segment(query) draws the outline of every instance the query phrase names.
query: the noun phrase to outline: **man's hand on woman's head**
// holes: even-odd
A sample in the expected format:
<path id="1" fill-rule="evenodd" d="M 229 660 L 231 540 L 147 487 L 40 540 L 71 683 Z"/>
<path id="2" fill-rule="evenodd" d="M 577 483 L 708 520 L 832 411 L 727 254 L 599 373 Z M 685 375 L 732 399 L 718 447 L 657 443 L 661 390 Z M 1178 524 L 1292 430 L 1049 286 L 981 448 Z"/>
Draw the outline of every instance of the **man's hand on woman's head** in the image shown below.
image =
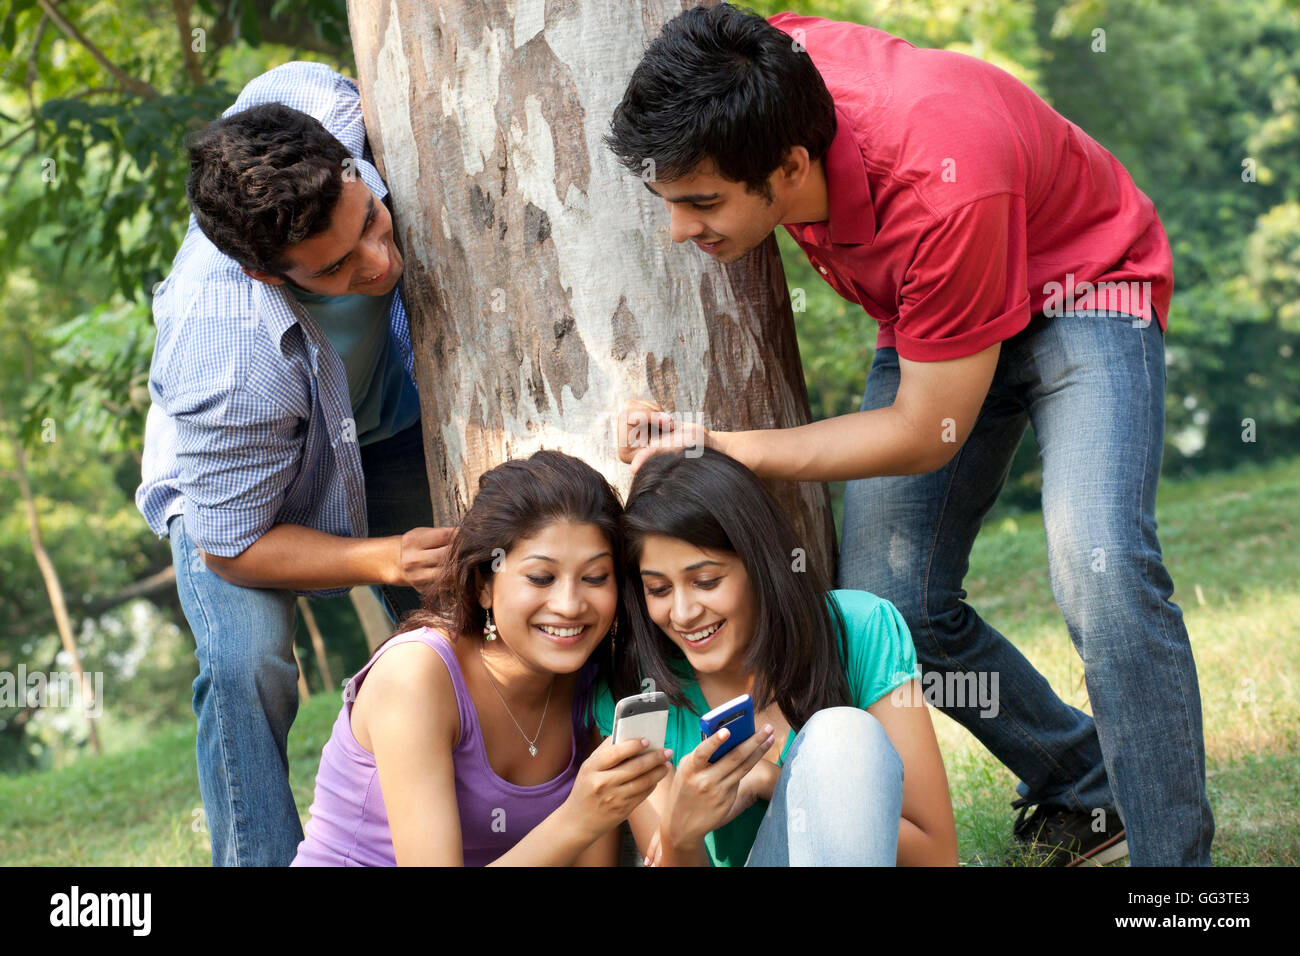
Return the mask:
<path id="1" fill-rule="evenodd" d="M 682 448 L 718 447 L 711 431 L 701 424 L 676 418 L 657 402 L 643 399 L 633 399 L 625 402 L 618 414 L 617 443 L 620 460 L 631 465 L 634 474 L 648 458 L 657 453 Z"/>
<path id="2" fill-rule="evenodd" d="M 397 578 L 389 583 L 412 587 L 423 595 L 435 582 L 447 560 L 454 527 L 416 527 L 399 537 L 395 571 Z"/>

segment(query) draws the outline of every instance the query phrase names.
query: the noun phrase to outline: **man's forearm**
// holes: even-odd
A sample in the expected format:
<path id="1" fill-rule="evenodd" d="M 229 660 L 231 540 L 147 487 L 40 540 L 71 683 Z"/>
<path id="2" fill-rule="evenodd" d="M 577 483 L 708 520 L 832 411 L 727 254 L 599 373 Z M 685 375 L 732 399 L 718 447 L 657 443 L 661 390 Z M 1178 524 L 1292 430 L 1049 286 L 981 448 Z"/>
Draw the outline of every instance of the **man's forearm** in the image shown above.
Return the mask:
<path id="1" fill-rule="evenodd" d="M 760 477 L 804 481 L 839 481 L 870 477 L 925 473 L 941 467 L 943 454 L 956 448 L 943 448 L 940 424 L 935 423 L 932 435 L 920 434 L 895 407 L 889 407 L 844 415 L 791 428 L 712 433 L 722 451 L 746 465 Z"/>
<path id="2" fill-rule="evenodd" d="M 208 567 L 224 579 L 245 587 L 302 590 L 317 590 L 376 584 L 404 584 L 401 574 L 401 537 L 361 538 L 340 537 L 300 525 L 280 524 L 274 526 L 237 557 L 227 558 L 205 555 Z"/>

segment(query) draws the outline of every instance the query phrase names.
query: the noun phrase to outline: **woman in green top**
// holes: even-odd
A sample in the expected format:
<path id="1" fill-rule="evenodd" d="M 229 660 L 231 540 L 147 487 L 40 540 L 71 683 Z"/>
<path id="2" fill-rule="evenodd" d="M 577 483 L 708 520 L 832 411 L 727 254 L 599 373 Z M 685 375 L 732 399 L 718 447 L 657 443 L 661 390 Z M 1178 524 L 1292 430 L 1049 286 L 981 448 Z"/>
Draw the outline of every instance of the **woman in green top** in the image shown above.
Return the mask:
<path id="1" fill-rule="evenodd" d="M 632 638 L 610 688 L 602 685 L 596 700 L 596 724 L 608 736 L 616 699 L 654 687 L 672 700 L 666 745 L 673 752 L 674 770 L 628 820 L 640 849 L 651 865 L 956 865 L 955 827 L 944 767 L 920 685 L 915 653 L 906 625 L 893 605 L 864 591 L 830 591 L 815 565 L 807 565 L 789 523 L 751 471 L 723 453 L 704 447 L 702 454 L 660 453 L 646 460 L 633 482 L 625 512 L 628 572 L 624 577 Z M 707 760 L 728 735 L 725 728 L 701 743 L 698 717 L 744 692 L 754 699 L 756 733 L 713 764 Z"/>

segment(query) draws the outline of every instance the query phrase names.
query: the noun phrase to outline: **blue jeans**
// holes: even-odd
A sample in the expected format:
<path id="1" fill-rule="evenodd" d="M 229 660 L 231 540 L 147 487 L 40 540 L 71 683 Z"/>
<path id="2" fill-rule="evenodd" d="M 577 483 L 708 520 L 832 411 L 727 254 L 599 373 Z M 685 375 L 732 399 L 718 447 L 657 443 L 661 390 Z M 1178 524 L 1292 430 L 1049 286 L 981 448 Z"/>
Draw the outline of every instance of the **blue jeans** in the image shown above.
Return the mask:
<path id="1" fill-rule="evenodd" d="M 195 639 L 200 672 L 193 685 L 193 707 L 197 720 L 197 759 L 199 780 L 214 866 L 288 866 L 304 834 L 288 779 L 287 737 L 298 708 L 297 667 L 293 654 L 297 596 L 292 590 L 248 588 L 233 584 L 208 569 L 186 533 L 180 515 L 167 523 L 180 599 Z M 366 483 L 369 535 L 378 538 L 433 524 L 430 502 L 419 423 L 399 435 L 361 448 Z M 390 617 L 419 605 L 419 595 L 412 588 L 376 588 Z"/>
<path id="2" fill-rule="evenodd" d="M 1118 313 L 1078 312 L 1051 318 L 1036 316 L 1025 330 L 1003 343 L 992 386 L 970 437 L 948 465 L 929 474 L 856 480 L 846 486 L 839 586 L 868 590 L 894 602 L 908 622 L 923 671 L 951 672 L 999 676 L 996 712 L 949 698 L 940 705 L 1020 778 L 1021 802 L 1076 809 L 1115 808 L 1125 826 L 1133 865 L 1209 865 L 1214 823 L 1206 793 L 1201 701 L 1190 643 L 1157 540 L 1154 512 L 1163 447 L 1165 380 L 1164 343 L 1159 327 Z M 1052 590 L 1081 659 L 1094 718 L 1066 704 L 1016 648 L 967 604 L 962 586 L 975 536 L 1004 483 L 1027 422 L 1032 422 L 1043 469 L 1042 501 Z M 862 405 L 864 410 L 892 405 L 900 380 L 897 353 L 888 347 L 875 353 Z"/>
<path id="3" fill-rule="evenodd" d="M 745 866 L 758 867 L 803 866 L 895 866 L 901 814 L 903 763 L 881 724 L 872 715 L 852 707 L 833 707 L 816 712 L 793 741 Z"/>

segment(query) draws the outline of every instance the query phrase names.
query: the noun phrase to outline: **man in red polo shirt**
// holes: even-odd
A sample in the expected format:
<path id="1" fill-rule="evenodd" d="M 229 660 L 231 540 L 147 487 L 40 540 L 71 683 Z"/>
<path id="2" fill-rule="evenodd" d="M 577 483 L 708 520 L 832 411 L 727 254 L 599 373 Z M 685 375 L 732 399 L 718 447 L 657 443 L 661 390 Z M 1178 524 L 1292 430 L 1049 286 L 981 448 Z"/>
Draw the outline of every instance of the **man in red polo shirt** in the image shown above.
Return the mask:
<path id="1" fill-rule="evenodd" d="M 1038 850 L 1057 848 L 1051 862 L 1102 862 L 1130 852 L 1134 865 L 1207 865 L 1214 826 L 1206 794 L 1200 699 L 1193 654 L 1155 533 L 1154 506 L 1163 446 L 1164 375 L 1163 336 L 1172 288 L 1171 250 L 1153 205 L 1114 157 L 1008 73 L 970 56 L 921 48 L 869 27 L 785 14 L 765 20 L 726 5 L 688 10 L 667 24 L 635 69 L 607 141 L 628 170 L 656 174 L 646 185 L 670 211 L 672 236 L 724 262 L 737 261 L 783 224 L 829 284 L 880 323 L 861 411 L 796 428 L 724 433 L 654 411 L 659 437 L 637 449 L 629 426 L 619 454 L 636 469 L 647 455 L 691 441 L 708 443 L 768 478 L 847 482 L 839 585 L 878 593 L 900 607 L 925 670 L 945 675 L 941 687 L 995 686 L 998 707 L 957 698 L 935 700 L 1020 777 L 1016 839 Z M 1019 651 L 963 601 L 970 546 L 1004 482 L 1027 423 L 1033 424 L 1043 467 L 1043 502 L 1052 588 L 1084 666 L 1093 717 L 1065 704 Z"/>

